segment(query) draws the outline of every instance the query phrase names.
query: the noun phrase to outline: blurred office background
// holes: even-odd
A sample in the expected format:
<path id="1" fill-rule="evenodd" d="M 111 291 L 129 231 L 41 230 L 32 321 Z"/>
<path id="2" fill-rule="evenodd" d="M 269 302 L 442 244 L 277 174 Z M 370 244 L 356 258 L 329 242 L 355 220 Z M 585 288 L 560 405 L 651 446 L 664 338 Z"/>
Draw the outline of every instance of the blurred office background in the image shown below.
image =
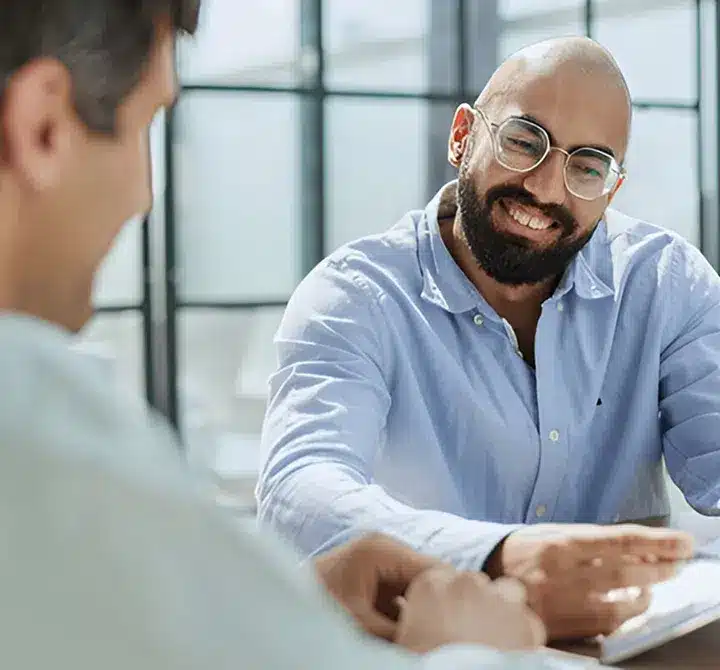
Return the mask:
<path id="1" fill-rule="evenodd" d="M 349 239 L 388 228 L 408 209 L 420 208 L 453 173 L 446 162 L 446 139 L 455 106 L 476 96 L 498 63 L 517 48 L 546 37 L 574 34 L 592 36 L 611 49 L 627 76 L 635 104 L 635 120 L 628 160 L 629 179 L 614 204 L 629 214 L 673 228 L 697 245 L 718 266 L 717 39 L 714 0 L 207 0 L 198 38 L 180 43 L 178 56 L 183 89 L 175 111 L 157 120 L 153 132 L 156 207 L 147 221 L 135 221 L 124 231 L 97 287 L 98 314 L 85 336 L 86 346 L 113 366 L 119 383 L 166 413 L 180 428 L 191 460 L 226 473 L 252 478 L 266 398 L 266 380 L 275 365 L 272 338 L 287 300 L 299 280 L 325 255 Z"/>

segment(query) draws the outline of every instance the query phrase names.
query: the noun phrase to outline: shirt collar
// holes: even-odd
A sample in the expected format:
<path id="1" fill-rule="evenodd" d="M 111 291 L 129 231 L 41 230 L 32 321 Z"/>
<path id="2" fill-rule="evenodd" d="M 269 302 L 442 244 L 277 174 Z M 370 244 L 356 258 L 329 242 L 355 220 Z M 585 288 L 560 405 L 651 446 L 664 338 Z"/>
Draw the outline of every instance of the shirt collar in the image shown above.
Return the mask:
<path id="1" fill-rule="evenodd" d="M 582 299 L 593 300 L 614 296 L 615 292 L 612 286 L 612 256 L 609 249 L 609 243 L 605 221 L 601 220 L 588 244 L 579 252 L 567 269 L 552 298 L 559 299 L 567 293 L 572 290 Z"/>
<path id="2" fill-rule="evenodd" d="M 451 313 L 462 313 L 476 308 L 482 297 L 477 290 L 457 264 L 447 248 L 440 233 L 439 220 L 454 216 L 456 209 L 456 198 L 457 182 L 453 181 L 445 185 L 428 204 L 418 226 L 418 245 L 420 266 L 423 277 L 423 289 L 421 295 L 423 299 L 440 307 Z"/>
<path id="3" fill-rule="evenodd" d="M 452 313 L 460 313 L 487 306 L 484 299 L 457 264 L 447 248 L 440 233 L 439 220 L 453 217 L 457 209 L 457 181 L 452 181 L 441 188 L 424 210 L 418 226 L 418 252 L 423 281 L 422 298 Z M 597 273 L 593 267 L 601 257 L 610 258 L 607 248 L 608 238 L 605 224 L 602 220 L 590 241 L 567 268 L 559 285 L 551 299 L 556 300 L 573 290 L 582 298 L 592 300 L 614 295 L 614 291 L 599 275 L 612 277 L 612 271 Z"/>

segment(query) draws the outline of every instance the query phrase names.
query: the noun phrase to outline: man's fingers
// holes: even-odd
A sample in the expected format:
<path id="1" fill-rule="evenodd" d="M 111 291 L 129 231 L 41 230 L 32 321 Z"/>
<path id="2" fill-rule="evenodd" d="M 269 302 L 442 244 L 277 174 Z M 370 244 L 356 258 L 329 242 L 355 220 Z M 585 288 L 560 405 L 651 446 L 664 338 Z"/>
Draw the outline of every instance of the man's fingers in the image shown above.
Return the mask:
<path id="1" fill-rule="evenodd" d="M 492 587 L 501 598 L 507 603 L 518 605 L 517 621 L 515 625 L 521 625 L 521 619 L 526 622 L 529 635 L 527 648 L 531 649 L 543 646 L 547 640 L 547 630 L 541 618 L 533 611 L 526 606 L 528 594 L 526 588 L 523 583 L 515 579 L 502 577 L 492 582 Z"/>
<path id="2" fill-rule="evenodd" d="M 363 607 L 351 613 L 365 631 L 374 636 L 389 641 L 394 641 L 398 625 L 397 621 L 394 621 L 374 610 Z"/>
<path id="3" fill-rule="evenodd" d="M 646 590 L 639 590 L 634 593 L 628 593 L 626 598 L 621 593 L 615 598 L 602 598 L 597 596 L 587 599 L 582 607 L 567 607 L 567 602 L 562 610 L 545 612 L 543 617 L 548 627 L 548 633 L 551 640 L 566 640 L 611 634 L 628 620 L 645 612 L 650 604 L 650 592 Z"/>
<path id="4" fill-rule="evenodd" d="M 675 561 L 690 558 L 694 550 L 694 541 L 691 535 L 671 529 L 655 528 L 647 528 L 640 526 L 626 526 L 621 525 L 599 529 L 595 536 L 573 538 L 570 542 L 574 555 L 587 560 L 613 558 L 623 555 L 646 556 L 653 556 L 662 561 Z"/>
<path id="5" fill-rule="evenodd" d="M 528 599 L 533 608 L 547 620 L 545 615 L 548 608 L 555 611 L 562 607 L 563 613 L 576 613 L 581 615 L 586 611 L 588 598 L 601 598 L 605 595 L 614 592 L 614 596 L 626 589 L 646 589 L 657 583 L 671 579 L 677 572 L 677 564 L 668 562 L 654 563 L 635 563 L 608 561 L 597 565 L 583 566 L 572 568 L 548 578 L 546 573 L 539 572 L 527 576 L 524 580 L 528 589 Z"/>
<path id="6" fill-rule="evenodd" d="M 595 527 L 593 532 L 576 532 L 572 536 L 556 537 L 542 546 L 537 558 L 538 567 L 549 574 L 553 574 L 574 568 L 580 565 L 600 562 L 608 560 L 617 561 L 623 558 L 636 557 L 646 561 L 677 561 L 689 558 L 693 555 L 694 543 L 692 536 L 682 532 L 669 529 L 647 528 L 637 526 L 614 526 L 610 527 Z"/>
<path id="7" fill-rule="evenodd" d="M 642 589 L 634 596 L 627 598 L 620 597 L 615 599 L 605 600 L 600 600 L 598 605 L 595 611 L 599 625 L 599 631 L 604 634 L 609 634 L 613 632 L 625 622 L 634 617 L 642 614 L 648 609 L 651 599 L 651 592 L 647 589 Z"/>
<path id="8" fill-rule="evenodd" d="M 560 593 L 571 590 L 579 594 L 602 593 L 617 589 L 633 587 L 646 587 L 669 580 L 677 574 L 677 564 L 668 562 L 648 563 L 634 563 L 607 561 L 598 565 L 582 566 L 568 571 L 555 577 L 552 581 L 552 588 Z"/>
<path id="9" fill-rule="evenodd" d="M 540 617 L 533 611 L 530 610 L 525 613 L 529 622 L 532 640 L 532 647 L 542 647 L 548 642 L 548 630 Z"/>
<path id="10" fill-rule="evenodd" d="M 527 589 L 521 582 L 515 579 L 503 577 L 493 581 L 492 586 L 505 601 L 523 604 L 527 602 Z"/>

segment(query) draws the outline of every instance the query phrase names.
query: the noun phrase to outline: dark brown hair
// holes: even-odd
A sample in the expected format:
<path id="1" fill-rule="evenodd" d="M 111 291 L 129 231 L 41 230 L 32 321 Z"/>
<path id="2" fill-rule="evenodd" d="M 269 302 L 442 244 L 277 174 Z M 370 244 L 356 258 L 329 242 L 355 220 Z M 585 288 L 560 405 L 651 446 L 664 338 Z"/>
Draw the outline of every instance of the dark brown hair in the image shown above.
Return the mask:
<path id="1" fill-rule="evenodd" d="M 0 0 L 0 107 L 4 88 L 15 72 L 35 59 L 54 58 L 63 63 L 70 73 L 73 81 L 76 109 L 89 128 L 97 132 L 110 133 L 114 131 L 117 108 L 139 82 L 152 49 L 157 21 L 168 17 L 178 32 L 193 34 L 197 27 L 201 0 Z"/>

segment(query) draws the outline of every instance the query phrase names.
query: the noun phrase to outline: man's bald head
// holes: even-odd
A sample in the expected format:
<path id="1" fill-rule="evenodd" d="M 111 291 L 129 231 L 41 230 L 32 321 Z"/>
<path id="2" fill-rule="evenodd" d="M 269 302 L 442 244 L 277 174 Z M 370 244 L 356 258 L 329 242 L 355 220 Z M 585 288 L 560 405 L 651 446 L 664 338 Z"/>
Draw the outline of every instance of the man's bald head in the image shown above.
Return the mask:
<path id="1" fill-rule="evenodd" d="M 625 77 L 610 52 L 597 42 L 587 37 L 571 36 L 545 40 L 522 48 L 505 60 L 495 72 L 475 102 L 477 106 L 490 107 L 523 86 L 534 80 L 556 81 L 568 83 L 581 79 L 594 87 L 598 95 L 612 94 L 618 105 L 617 114 L 627 118 L 628 135 L 632 111 L 631 95 Z"/>

